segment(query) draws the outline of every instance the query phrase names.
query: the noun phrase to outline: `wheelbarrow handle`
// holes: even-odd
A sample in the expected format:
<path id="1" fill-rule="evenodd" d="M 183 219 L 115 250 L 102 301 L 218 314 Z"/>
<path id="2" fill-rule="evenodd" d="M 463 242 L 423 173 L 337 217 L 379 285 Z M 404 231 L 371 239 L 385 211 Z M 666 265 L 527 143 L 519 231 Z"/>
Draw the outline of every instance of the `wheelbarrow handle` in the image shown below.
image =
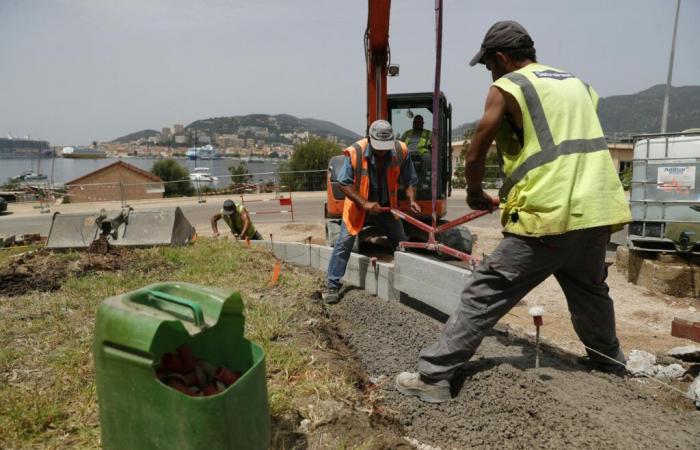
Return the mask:
<path id="1" fill-rule="evenodd" d="M 203 311 L 200 305 L 196 303 L 186 299 L 157 290 L 148 290 L 149 299 L 155 299 L 164 301 L 188 308 L 192 311 L 194 325 L 202 328 L 205 324 Z"/>

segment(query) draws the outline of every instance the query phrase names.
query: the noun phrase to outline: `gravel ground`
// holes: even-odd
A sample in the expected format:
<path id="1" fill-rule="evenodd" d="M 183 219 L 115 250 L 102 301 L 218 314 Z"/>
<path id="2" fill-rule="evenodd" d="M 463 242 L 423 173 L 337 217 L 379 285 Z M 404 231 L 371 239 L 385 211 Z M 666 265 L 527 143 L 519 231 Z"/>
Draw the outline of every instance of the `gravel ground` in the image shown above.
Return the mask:
<path id="1" fill-rule="evenodd" d="M 621 449 L 654 448 L 700 449 L 700 412 L 695 411 L 690 402 L 663 389 L 586 370 L 549 354 L 542 355 L 540 374 L 534 373 L 534 350 L 528 343 L 512 336 L 497 333 L 487 337 L 455 387 L 456 399 L 439 405 L 426 404 L 415 398 L 404 396 L 395 390 L 393 377 L 403 370 L 414 370 L 417 356 L 421 348 L 437 339 L 443 324 L 397 302 L 386 302 L 359 290 L 349 290 L 340 303 L 330 308 L 331 315 L 369 376 L 383 379 L 384 405 L 402 425 L 407 436 L 422 443 L 443 448 L 617 448 Z"/>

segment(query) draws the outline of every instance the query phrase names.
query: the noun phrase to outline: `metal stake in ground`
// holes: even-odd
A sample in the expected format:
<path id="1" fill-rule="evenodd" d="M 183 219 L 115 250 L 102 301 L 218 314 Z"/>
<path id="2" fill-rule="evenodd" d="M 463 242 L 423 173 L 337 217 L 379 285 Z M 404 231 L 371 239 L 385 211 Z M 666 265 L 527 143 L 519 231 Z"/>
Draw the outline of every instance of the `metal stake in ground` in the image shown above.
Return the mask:
<path id="1" fill-rule="evenodd" d="M 536 347 L 535 364 L 535 371 L 537 372 L 539 369 L 539 362 L 540 350 L 539 346 L 540 334 L 540 328 L 543 324 L 543 317 L 544 311 L 543 307 L 539 306 L 534 306 L 528 310 L 529 315 L 533 316 L 533 321 L 536 328 L 535 343 Z"/>

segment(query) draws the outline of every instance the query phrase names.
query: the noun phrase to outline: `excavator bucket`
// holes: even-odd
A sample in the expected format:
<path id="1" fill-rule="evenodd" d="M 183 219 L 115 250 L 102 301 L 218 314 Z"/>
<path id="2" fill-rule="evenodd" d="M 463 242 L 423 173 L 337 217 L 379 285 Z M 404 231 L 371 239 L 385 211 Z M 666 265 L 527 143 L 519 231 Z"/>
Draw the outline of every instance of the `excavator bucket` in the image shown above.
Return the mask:
<path id="1" fill-rule="evenodd" d="M 131 209 L 107 213 L 104 209 L 98 214 L 54 214 L 47 242 L 47 248 L 57 249 L 86 248 L 100 236 L 105 236 L 110 245 L 142 247 L 166 245 L 184 245 L 192 241 L 195 236 L 195 230 L 179 207 L 146 211 L 135 211 Z"/>

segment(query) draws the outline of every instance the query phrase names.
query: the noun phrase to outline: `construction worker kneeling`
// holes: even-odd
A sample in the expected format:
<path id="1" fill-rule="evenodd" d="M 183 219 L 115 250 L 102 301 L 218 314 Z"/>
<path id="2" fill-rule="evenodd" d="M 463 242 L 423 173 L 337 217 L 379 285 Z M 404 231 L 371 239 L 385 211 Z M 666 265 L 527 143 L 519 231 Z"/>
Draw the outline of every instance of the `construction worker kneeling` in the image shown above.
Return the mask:
<path id="1" fill-rule="evenodd" d="M 246 208 L 241 204 L 237 204 L 232 200 L 228 199 L 224 201 L 222 209 L 216 214 L 211 217 L 210 222 L 214 237 L 219 237 L 217 222 L 222 219 L 228 226 L 232 235 L 237 239 L 241 239 L 262 240 L 262 236 L 257 232 L 248 212 Z"/>

